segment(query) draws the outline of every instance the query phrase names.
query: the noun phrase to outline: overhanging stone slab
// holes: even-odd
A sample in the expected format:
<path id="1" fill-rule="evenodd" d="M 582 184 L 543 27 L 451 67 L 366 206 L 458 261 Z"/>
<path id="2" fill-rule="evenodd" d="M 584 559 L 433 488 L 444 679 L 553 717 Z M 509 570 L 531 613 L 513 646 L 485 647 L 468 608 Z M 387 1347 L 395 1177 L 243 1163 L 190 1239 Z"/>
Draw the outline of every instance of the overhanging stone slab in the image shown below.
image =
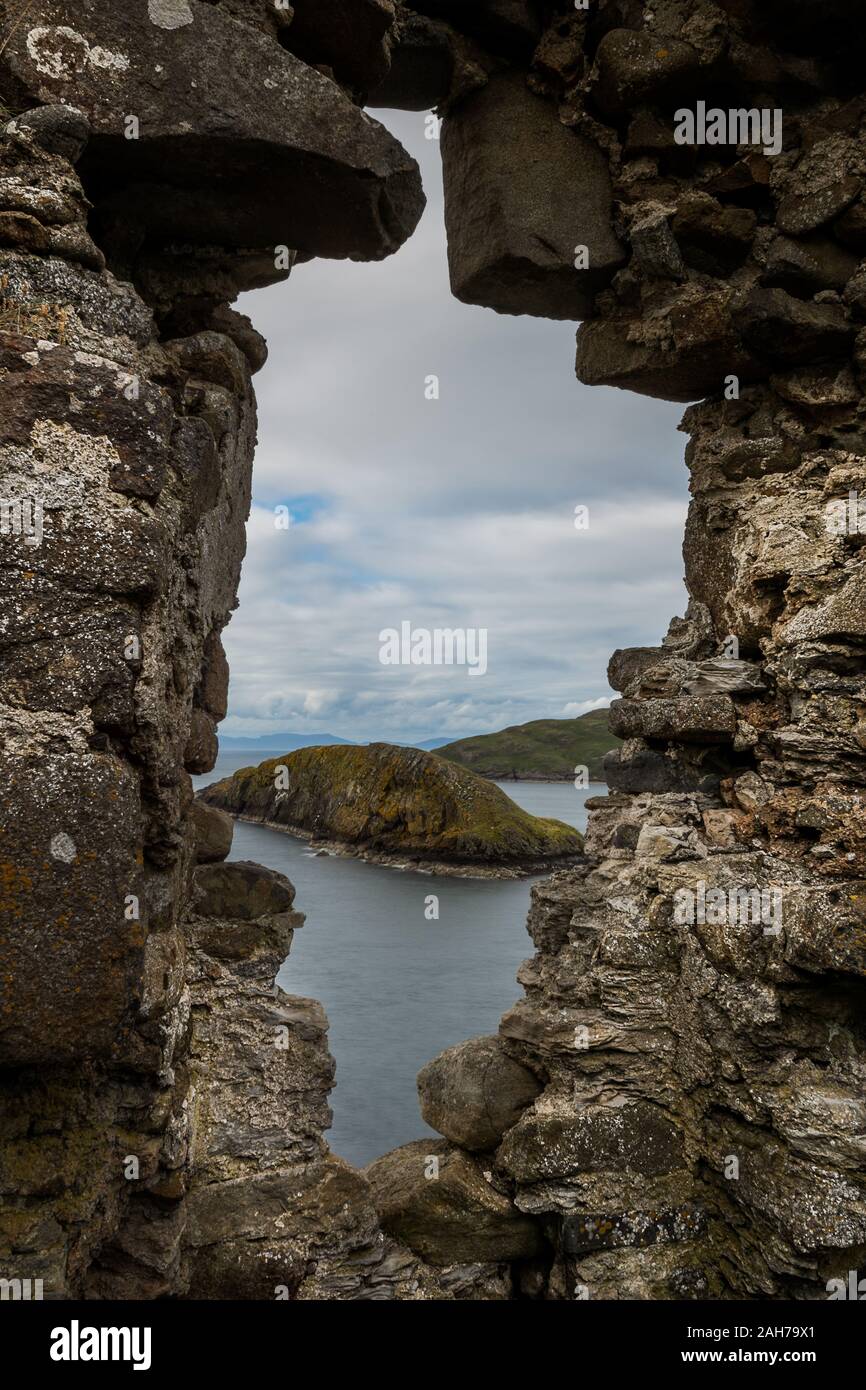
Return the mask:
<path id="1" fill-rule="evenodd" d="M 109 0 L 46 0 L 28 21 L 12 32 L 0 64 L 5 89 L 21 107 L 62 102 L 82 109 L 94 131 L 80 169 L 97 207 L 157 238 L 237 247 L 283 245 L 308 255 L 377 260 L 395 251 L 412 232 L 425 205 L 417 165 L 385 129 L 353 105 L 336 84 L 260 32 L 239 23 L 211 4 L 188 0 L 189 21 L 170 28 L 153 21 L 147 0 L 131 0 L 120 7 Z"/>

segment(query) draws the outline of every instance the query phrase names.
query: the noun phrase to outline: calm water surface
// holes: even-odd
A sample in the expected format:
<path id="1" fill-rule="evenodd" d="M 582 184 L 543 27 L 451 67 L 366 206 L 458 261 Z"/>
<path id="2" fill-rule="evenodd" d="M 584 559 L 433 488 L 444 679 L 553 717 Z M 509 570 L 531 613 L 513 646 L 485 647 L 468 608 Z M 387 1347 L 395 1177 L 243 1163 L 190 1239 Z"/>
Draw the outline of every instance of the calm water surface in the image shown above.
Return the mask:
<path id="1" fill-rule="evenodd" d="M 418 1111 L 415 1075 L 422 1065 L 446 1047 L 474 1035 L 496 1032 L 501 1014 L 521 996 L 514 976 L 521 961 L 533 953 L 525 925 L 532 880 L 469 880 L 394 870 L 348 858 L 315 856 L 304 842 L 267 828 L 236 821 L 231 859 L 252 860 L 285 873 L 297 887 L 296 907 L 307 914 L 307 924 L 295 935 L 291 953 L 277 980 L 287 993 L 319 999 L 330 1019 L 329 1042 L 337 1063 L 337 1085 L 330 1097 L 335 1119 L 329 1137 L 332 1150 L 359 1166 L 394 1147 L 431 1133 Z M 606 793 L 602 784 L 578 792 L 571 783 L 501 783 L 508 795 L 532 814 L 554 817 L 583 829 L 586 822 L 585 799 Z M 225 753 L 211 774 L 194 779 L 199 787 L 250 764 L 250 753 Z M 431 893 L 439 898 L 439 920 L 425 919 L 425 901 Z M 255 752 L 256 762 L 276 754 Z"/>

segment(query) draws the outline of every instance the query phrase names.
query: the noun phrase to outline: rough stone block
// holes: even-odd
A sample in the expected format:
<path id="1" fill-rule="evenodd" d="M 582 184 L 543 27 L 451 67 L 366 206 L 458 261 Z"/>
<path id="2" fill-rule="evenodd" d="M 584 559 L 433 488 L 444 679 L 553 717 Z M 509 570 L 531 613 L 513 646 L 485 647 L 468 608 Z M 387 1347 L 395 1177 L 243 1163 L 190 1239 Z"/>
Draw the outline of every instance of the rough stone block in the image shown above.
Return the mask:
<path id="1" fill-rule="evenodd" d="M 267 915 L 280 914 L 290 911 L 295 897 L 294 887 L 286 877 L 277 871 L 246 861 L 235 861 L 231 863 L 203 865 L 195 872 L 196 910 L 200 916 L 245 921 L 254 920 Z"/>
<path id="2" fill-rule="evenodd" d="M 616 700 L 610 706 L 610 727 L 614 733 L 625 739 L 673 740 L 683 742 L 712 743 L 730 741 L 736 732 L 736 711 L 729 694 L 697 696 L 672 700 Z"/>
<path id="3" fill-rule="evenodd" d="M 428 1063 L 417 1076 L 421 1114 L 429 1125 L 462 1147 L 475 1151 L 494 1148 L 542 1088 L 532 1072 L 509 1057 L 496 1036 L 474 1038 L 446 1050 Z"/>
<path id="4" fill-rule="evenodd" d="M 442 148 L 451 286 L 457 298 L 505 313 L 578 320 L 592 313 L 594 298 L 624 261 L 624 252 L 612 229 L 610 176 L 606 157 L 587 136 L 562 126 L 555 107 L 529 92 L 521 75 L 502 74 L 465 100 L 443 123 Z M 588 269 L 575 269 L 577 247 L 588 247 Z"/>
<path id="5" fill-rule="evenodd" d="M 499 1164 L 519 1182 L 532 1182 L 579 1173 L 607 1171 L 651 1177 L 667 1173 L 679 1168 L 683 1162 L 682 1136 L 675 1124 L 659 1106 L 642 1101 L 631 1104 L 587 1106 L 577 1112 L 527 1112 L 505 1138 L 497 1156 Z"/>
<path id="6" fill-rule="evenodd" d="M 199 864 L 218 862 L 226 859 L 231 848 L 234 822 L 228 814 L 217 807 L 210 806 L 200 801 L 193 803 L 192 812 L 196 858 Z"/>
<path id="7" fill-rule="evenodd" d="M 216 5 L 188 0 L 174 24 L 158 23 L 145 3 L 119 6 L 111 0 L 44 0 L 38 12 L 12 30 L 1 61 L 5 79 L 21 106 L 64 103 L 80 109 L 91 123 L 92 137 L 80 166 L 99 215 L 136 223 L 157 238 L 239 247 L 283 245 L 310 255 L 375 259 L 393 253 L 414 229 L 424 205 L 417 165 L 383 127 L 360 111 L 332 80 L 295 57 L 267 34 L 237 23 Z M 125 114 L 138 117 L 138 139 L 125 138 Z"/>
<path id="8" fill-rule="evenodd" d="M 656 35 L 623 28 L 613 30 L 605 35 L 598 48 L 594 73 L 590 88 L 592 99 L 606 116 L 619 117 L 635 106 L 661 98 L 673 85 L 685 82 L 699 69 L 699 55 L 691 44 L 676 40 L 661 41 Z"/>
<path id="9" fill-rule="evenodd" d="M 376 1160 L 364 1170 L 383 1228 L 435 1265 L 447 1265 L 467 1261 L 493 1261 L 531 1258 L 546 1248 L 539 1224 L 520 1213 L 507 1196 L 495 1188 L 485 1175 L 480 1162 L 443 1141 L 420 1140 L 403 1146 Z"/>

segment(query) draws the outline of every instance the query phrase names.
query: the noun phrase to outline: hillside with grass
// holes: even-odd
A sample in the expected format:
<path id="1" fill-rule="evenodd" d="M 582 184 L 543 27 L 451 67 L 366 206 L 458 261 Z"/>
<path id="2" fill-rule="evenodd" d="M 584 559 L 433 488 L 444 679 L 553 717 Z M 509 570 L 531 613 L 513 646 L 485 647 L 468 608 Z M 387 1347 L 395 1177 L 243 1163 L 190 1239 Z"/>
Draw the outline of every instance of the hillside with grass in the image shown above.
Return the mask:
<path id="1" fill-rule="evenodd" d="M 604 781 L 603 762 L 605 753 L 620 745 L 621 741 L 608 731 L 608 709 L 599 709 L 570 720 L 539 720 L 511 727 L 496 733 L 462 739 L 437 749 L 438 756 L 493 780 L 572 780 L 577 766 L 587 766 L 592 781 Z"/>

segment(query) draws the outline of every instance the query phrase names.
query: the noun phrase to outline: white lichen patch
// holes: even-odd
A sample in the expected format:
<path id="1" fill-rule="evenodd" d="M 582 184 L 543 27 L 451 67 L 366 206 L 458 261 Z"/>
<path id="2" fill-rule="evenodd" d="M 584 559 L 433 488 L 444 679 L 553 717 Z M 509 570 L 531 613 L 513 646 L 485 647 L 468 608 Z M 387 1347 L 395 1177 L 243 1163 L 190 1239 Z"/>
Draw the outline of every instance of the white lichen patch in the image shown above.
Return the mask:
<path id="1" fill-rule="evenodd" d="M 90 46 L 84 37 L 68 26 L 38 26 L 29 31 L 26 41 L 27 50 L 38 71 L 46 76 L 58 78 L 82 71 L 85 65 Z"/>
<path id="2" fill-rule="evenodd" d="M 62 832 L 55 835 L 50 841 L 50 854 L 55 859 L 68 864 L 74 862 L 77 857 L 77 851 L 74 841 L 67 833 Z"/>
<path id="3" fill-rule="evenodd" d="M 75 207 L 68 198 L 51 189 L 33 187 L 22 179 L 15 177 L 2 177 L 0 181 L 0 202 L 5 210 L 31 213 L 45 223 L 67 223 L 75 219 Z"/>
<path id="4" fill-rule="evenodd" d="M 84 366 L 98 368 L 104 368 L 116 370 L 118 365 L 115 361 L 100 354 L 80 350 L 74 352 L 74 360 L 78 363 Z"/>
<path id="5" fill-rule="evenodd" d="M 148 12 L 150 20 L 154 25 L 167 30 L 171 30 L 183 27 L 194 22 L 194 17 L 187 0 L 148 0 Z"/>
<path id="6" fill-rule="evenodd" d="M 76 711 L 29 711 L 0 702 L 0 721 L 4 730 L 5 750 L 12 759 L 23 759 L 34 745 L 52 744 L 57 749 L 62 747 L 67 751 L 85 755 L 90 751 L 88 741 L 93 731 L 93 722 L 90 707 L 84 707 Z"/>
<path id="7" fill-rule="evenodd" d="M 45 76 L 58 79 L 82 73 L 90 66 L 102 70 L 126 71 L 130 65 L 128 56 L 97 46 L 92 46 L 84 36 L 67 25 L 54 26 L 37 26 L 28 32 L 26 40 L 27 51 L 38 71 Z"/>
<path id="8" fill-rule="evenodd" d="M 130 67 L 129 59 L 126 55 L 110 51 L 100 46 L 95 46 L 90 49 L 88 61 L 91 65 L 103 69 L 113 69 L 119 71 L 125 71 Z"/>
<path id="9" fill-rule="evenodd" d="M 46 508 L 60 508 L 91 512 L 98 496 L 100 508 L 111 514 L 121 512 L 128 507 L 128 500 L 110 490 L 109 480 L 112 469 L 120 462 L 116 447 L 106 438 L 77 432 L 70 424 L 37 419 L 32 430 L 30 458 L 31 466 L 38 461 L 47 467 L 43 490 Z"/>

